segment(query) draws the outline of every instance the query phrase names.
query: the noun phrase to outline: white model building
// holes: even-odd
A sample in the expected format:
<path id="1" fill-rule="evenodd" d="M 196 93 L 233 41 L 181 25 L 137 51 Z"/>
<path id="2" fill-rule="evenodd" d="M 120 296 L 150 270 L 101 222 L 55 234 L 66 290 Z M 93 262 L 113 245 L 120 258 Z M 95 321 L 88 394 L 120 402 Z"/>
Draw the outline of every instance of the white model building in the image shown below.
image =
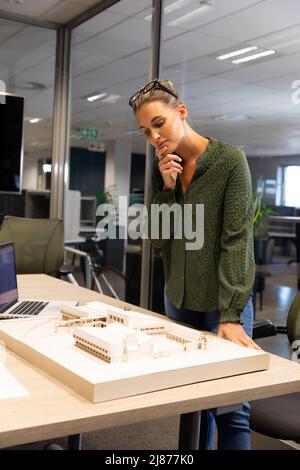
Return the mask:
<path id="1" fill-rule="evenodd" d="M 112 323 L 116 322 L 145 333 L 150 335 L 154 335 L 161 334 L 166 332 L 166 328 L 165 321 L 150 317 L 135 311 L 112 311 L 108 308 L 107 322 Z"/>
<path id="2" fill-rule="evenodd" d="M 62 320 L 72 320 L 84 318 L 94 318 L 96 317 L 100 319 L 103 319 L 103 321 L 106 321 L 106 311 L 100 311 L 100 309 L 96 311 L 95 310 L 88 307 L 87 305 L 75 306 L 62 305 L 60 311 Z"/>
<path id="3" fill-rule="evenodd" d="M 95 328 L 90 326 L 84 327 L 76 327 L 73 332 L 76 346 L 77 346 L 93 354 L 110 363 L 132 361 L 147 357 L 151 357 L 153 345 L 151 336 L 150 336 L 117 323 L 113 323 L 104 328 Z"/>
<path id="4" fill-rule="evenodd" d="M 73 336 L 75 339 L 75 345 L 106 361 L 111 363 L 137 360 L 147 357 L 159 358 L 166 357 L 185 351 L 194 351 L 198 349 L 206 349 L 207 341 L 206 335 L 202 332 L 184 327 L 175 323 L 157 319 L 138 312 L 123 310 L 107 314 L 106 323 L 96 319 L 96 323 L 87 325 L 85 317 L 81 318 L 81 325 L 78 325 L 78 319 L 69 321 L 72 323 L 76 322 L 73 332 Z M 99 325 L 102 328 L 94 328 Z"/>
<path id="5" fill-rule="evenodd" d="M 62 320 L 66 320 L 77 319 L 84 317 L 99 317 L 106 318 L 109 313 L 112 314 L 121 315 L 128 309 L 124 303 L 124 309 L 97 301 L 91 301 L 83 305 L 77 306 L 73 306 L 63 305 L 60 311 Z"/>
<path id="6" fill-rule="evenodd" d="M 194 351 L 198 349 L 206 349 L 208 340 L 206 334 L 172 322 L 131 310 L 124 304 L 124 309 L 100 302 L 90 302 L 85 305 L 74 307 L 64 306 L 61 311 L 63 320 L 56 323 L 55 334 L 59 328 L 74 328 L 73 333 L 75 340 L 75 345 L 108 362 L 121 362 L 135 360 L 151 356 L 155 358 L 167 357 L 185 351 Z"/>

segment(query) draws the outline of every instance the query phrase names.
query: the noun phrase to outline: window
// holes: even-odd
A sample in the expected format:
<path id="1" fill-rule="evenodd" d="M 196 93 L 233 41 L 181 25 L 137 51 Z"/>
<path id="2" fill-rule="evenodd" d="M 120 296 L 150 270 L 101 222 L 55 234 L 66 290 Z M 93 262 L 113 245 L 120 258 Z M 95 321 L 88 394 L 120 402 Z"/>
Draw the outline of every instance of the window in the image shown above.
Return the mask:
<path id="1" fill-rule="evenodd" d="M 286 207 L 287 206 L 300 207 L 300 193 L 299 189 L 300 173 L 300 165 L 296 166 L 288 166 L 284 168 L 284 181 L 283 202 Z"/>

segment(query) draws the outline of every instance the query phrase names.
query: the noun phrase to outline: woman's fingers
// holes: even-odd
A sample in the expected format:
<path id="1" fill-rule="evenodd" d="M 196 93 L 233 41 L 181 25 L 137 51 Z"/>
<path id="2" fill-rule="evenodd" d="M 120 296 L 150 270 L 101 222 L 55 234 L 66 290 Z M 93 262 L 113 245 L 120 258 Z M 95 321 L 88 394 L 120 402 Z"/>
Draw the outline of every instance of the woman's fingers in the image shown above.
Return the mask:
<path id="1" fill-rule="evenodd" d="M 258 350 L 263 350 L 252 340 L 253 339 L 246 334 L 242 337 L 239 337 L 239 339 L 243 344 L 244 346 L 252 348 Z"/>
<path id="2" fill-rule="evenodd" d="M 168 161 L 159 165 L 160 171 L 164 171 L 169 169 L 172 168 L 177 168 L 181 170 L 181 171 L 183 170 L 182 166 L 178 163 L 174 161 Z"/>
<path id="3" fill-rule="evenodd" d="M 171 154 L 167 154 L 166 151 L 167 147 L 159 150 L 157 155 L 159 160 L 158 166 L 161 174 L 164 180 L 165 186 L 166 188 L 173 189 L 177 179 L 177 175 L 183 173 L 183 166 L 179 163 L 183 160 L 177 155 Z"/>
<path id="4" fill-rule="evenodd" d="M 173 154 L 167 153 L 167 147 L 164 148 L 158 151 L 157 156 L 159 160 L 160 161 L 161 161 L 166 158 L 170 160 L 175 160 L 179 162 L 183 161 L 182 160 L 182 158 L 177 155 Z"/>
<path id="5" fill-rule="evenodd" d="M 248 336 L 244 338 L 238 337 L 236 338 L 232 338 L 232 341 L 242 345 L 246 347 L 258 350 L 263 350 Z"/>
<path id="6" fill-rule="evenodd" d="M 242 326 L 238 324 L 230 323 L 222 323 L 219 327 L 218 335 L 223 338 L 229 340 L 245 347 L 252 348 L 258 350 L 262 350 L 252 339 L 252 338 L 248 336 Z"/>

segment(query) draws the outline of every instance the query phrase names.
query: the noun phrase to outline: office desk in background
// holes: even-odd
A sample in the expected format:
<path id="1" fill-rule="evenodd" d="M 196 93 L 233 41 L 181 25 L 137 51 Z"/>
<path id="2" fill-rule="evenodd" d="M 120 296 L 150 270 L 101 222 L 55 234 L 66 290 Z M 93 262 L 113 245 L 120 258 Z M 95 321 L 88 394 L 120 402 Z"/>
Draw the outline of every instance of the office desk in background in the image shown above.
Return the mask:
<path id="1" fill-rule="evenodd" d="M 253 400 L 300 391 L 300 365 L 272 355 L 270 368 L 264 371 L 187 385 L 95 404 L 90 402 L 42 371 L 33 366 L 12 352 L 7 351 L 5 365 L 14 376 L 30 392 L 28 397 L 0 400 L 0 448 L 91 431 L 187 413 L 239 403 L 245 400 Z M 20 296 L 31 298 L 47 298 L 72 300 L 76 299 L 83 303 L 90 300 L 100 300 L 118 306 L 125 303 L 44 275 L 19 275 L 18 280 Z M 135 307 L 138 311 L 150 313 L 142 309 Z"/>
<path id="2" fill-rule="evenodd" d="M 300 289 L 300 217 L 298 216 L 270 216 L 270 220 L 277 221 L 287 222 L 291 222 L 295 223 L 296 241 L 295 239 L 296 251 L 297 273 L 297 286 L 299 291 Z"/>

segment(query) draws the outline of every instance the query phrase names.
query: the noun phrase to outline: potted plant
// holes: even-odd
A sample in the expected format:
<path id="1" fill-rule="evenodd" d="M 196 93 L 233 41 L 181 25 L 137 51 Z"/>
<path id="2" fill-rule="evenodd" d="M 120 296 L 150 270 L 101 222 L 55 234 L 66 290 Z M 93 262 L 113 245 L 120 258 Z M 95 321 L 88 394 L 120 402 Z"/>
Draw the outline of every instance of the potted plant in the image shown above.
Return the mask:
<path id="1" fill-rule="evenodd" d="M 118 221 L 118 215 L 117 211 L 118 211 L 117 199 L 115 193 L 115 185 L 111 186 L 105 189 L 105 190 L 100 192 L 100 191 L 96 193 L 96 201 L 97 207 L 101 205 L 108 204 L 109 204 L 115 207 L 116 215 Z M 97 223 L 105 216 L 97 216 L 96 219 L 96 223 Z"/>
<path id="2" fill-rule="evenodd" d="M 114 198 L 113 191 L 115 187 L 115 185 L 113 186 L 104 190 L 105 191 L 97 192 L 96 195 L 97 207 L 101 204 L 114 204 Z"/>

